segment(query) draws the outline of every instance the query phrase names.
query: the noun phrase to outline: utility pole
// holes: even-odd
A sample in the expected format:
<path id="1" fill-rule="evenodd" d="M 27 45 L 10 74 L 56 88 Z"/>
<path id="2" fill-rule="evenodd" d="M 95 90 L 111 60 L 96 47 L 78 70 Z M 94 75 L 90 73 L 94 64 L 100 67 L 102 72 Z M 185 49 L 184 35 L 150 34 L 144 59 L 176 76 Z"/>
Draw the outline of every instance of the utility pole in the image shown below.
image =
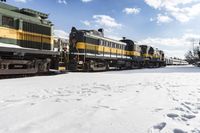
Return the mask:
<path id="1" fill-rule="evenodd" d="M 200 45 L 200 39 L 199 41 L 199 47 Z"/>
<path id="2" fill-rule="evenodd" d="M 195 40 L 193 38 L 192 42 L 193 40 L 193 52 L 194 50 Z"/>

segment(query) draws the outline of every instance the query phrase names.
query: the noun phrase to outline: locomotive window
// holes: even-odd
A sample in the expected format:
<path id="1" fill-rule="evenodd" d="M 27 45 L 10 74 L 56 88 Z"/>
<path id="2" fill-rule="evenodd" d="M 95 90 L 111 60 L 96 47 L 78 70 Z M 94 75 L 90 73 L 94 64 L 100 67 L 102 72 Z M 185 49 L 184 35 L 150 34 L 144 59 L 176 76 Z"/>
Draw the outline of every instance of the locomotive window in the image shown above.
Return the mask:
<path id="1" fill-rule="evenodd" d="M 40 25 L 27 22 L 24 21 L 23 24 L 23 30 L 25 31 L 37 33 L 41 34 L 50 35 L 51 35 L 51 28 L 49 27 L 44 26 Z"/>
<path id="2" fill-rule="evenodd" d="M 104 46 L 108 46 L 108 42 L 106 40 L 106 45 Z"/>
<path id="3" fill-rule="evenodd" d="M 112 44 L 113 49 L 115 44 L 113 43 L 112 43 Z"/>
<path id="4" fill-rule="evenodd" d="M 116 48 L 119 48 L 119 46 L 120 45 L 116 44 Z"/>
<path id="5" fill-rule="evenodd" d="M 2 16 L 2 24 L 3 26 L 14 27 L 14 18 L 9 17 L 5 16 Z"/>
<path id="6" fill-rule="evenodd" d="M 103 46 L 103 40 L 99 40 L 101 41 L 101 45 Z"/>
<path id="7" fill-rule="evenodd" d="M 99 43 L 98 44 L 98 39 L 90 38 L 86 38 L 86 43 L 94 44 L 98 45 Z"/>

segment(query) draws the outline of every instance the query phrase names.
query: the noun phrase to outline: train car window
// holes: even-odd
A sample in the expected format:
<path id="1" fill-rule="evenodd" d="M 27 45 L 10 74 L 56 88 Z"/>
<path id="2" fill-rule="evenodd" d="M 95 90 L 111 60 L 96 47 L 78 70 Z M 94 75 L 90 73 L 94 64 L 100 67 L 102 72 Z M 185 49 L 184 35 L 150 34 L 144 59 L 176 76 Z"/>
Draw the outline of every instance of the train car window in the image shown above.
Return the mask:
<path id="1" fill-rule="evenodd" d="M 115 44 L 113 42 L 112 44 L 112 48 L 115 48 Z"/>
<path id="2" fill-rule="evenodd" d="M 27 22 L 23 21 L 23 30 L 28 32 L 32 32 L 40 34 L 51 35 L 51 28 L 49 27 L 44 26 L 40 25 Z"/>
<path id="3" fill-rule="evenodd" d="M 100 41 L 100 45 L 104 46 L 103 45 L 103 41 L 102 40 L 98 40 Z"/>
<path id="4" fill-rule="evenodd" d="M 117 46 L 118 50 L 120 47 L 118 43 Z"/>
<path id="5" fill-rule="evenodd" d="M 109 47 L 111 47 L 112 42 L 109 42 Z"/>
<path id="6" fill-rule="evenodd" d="M 2 16 L 2 24 L 3 26 L 14 27 L 14 18 L 9 17 L 5 16 Z"/>

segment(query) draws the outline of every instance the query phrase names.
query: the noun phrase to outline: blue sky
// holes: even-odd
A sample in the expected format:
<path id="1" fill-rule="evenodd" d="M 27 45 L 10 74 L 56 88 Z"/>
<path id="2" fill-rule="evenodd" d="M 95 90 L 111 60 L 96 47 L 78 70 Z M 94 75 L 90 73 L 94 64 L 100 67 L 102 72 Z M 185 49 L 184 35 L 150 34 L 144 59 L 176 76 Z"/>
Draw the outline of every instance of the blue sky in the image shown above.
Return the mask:
<path id="1" fill-rule="evenodd" d="M 183 58 L 185 53 L 192 48 L 192 42 L 194 41 L 195 45 L 197 45 L 200 38 L 200 0 L 7 0 L 7 2 L 15 6 L 21 7 L 30 8 L 37 10 L 50 14 L 50 20 L 54 23 L 54 27 L 57 34 L 65 35 L 69 33 L 72 26 L 74 26 L 80 29 L 93 29 L 104 28 L 106 36 L 112 38 L 119 39 L 124 36 L 137 41 L 141 44 L 147 44 L 164 50 L 168 56 L 174 56 Z"/>

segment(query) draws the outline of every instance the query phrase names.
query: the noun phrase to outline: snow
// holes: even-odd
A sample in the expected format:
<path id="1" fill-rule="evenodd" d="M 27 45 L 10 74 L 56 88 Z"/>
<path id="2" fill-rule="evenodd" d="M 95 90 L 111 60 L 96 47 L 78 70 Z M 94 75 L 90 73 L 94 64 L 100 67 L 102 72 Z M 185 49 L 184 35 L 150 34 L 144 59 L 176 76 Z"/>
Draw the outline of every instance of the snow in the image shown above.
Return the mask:
<path id="1" fill-rule="evenodd" d="M 73 73 L 51 76 L 46 76 L 0 80 L 0 133 L 160 133 L 200 133 L 200 68 L 189 66 L 170 66 L 170 67 L 154 69 L 145 69 L 121 71 L 115 71 L 95 73 Z"/>

